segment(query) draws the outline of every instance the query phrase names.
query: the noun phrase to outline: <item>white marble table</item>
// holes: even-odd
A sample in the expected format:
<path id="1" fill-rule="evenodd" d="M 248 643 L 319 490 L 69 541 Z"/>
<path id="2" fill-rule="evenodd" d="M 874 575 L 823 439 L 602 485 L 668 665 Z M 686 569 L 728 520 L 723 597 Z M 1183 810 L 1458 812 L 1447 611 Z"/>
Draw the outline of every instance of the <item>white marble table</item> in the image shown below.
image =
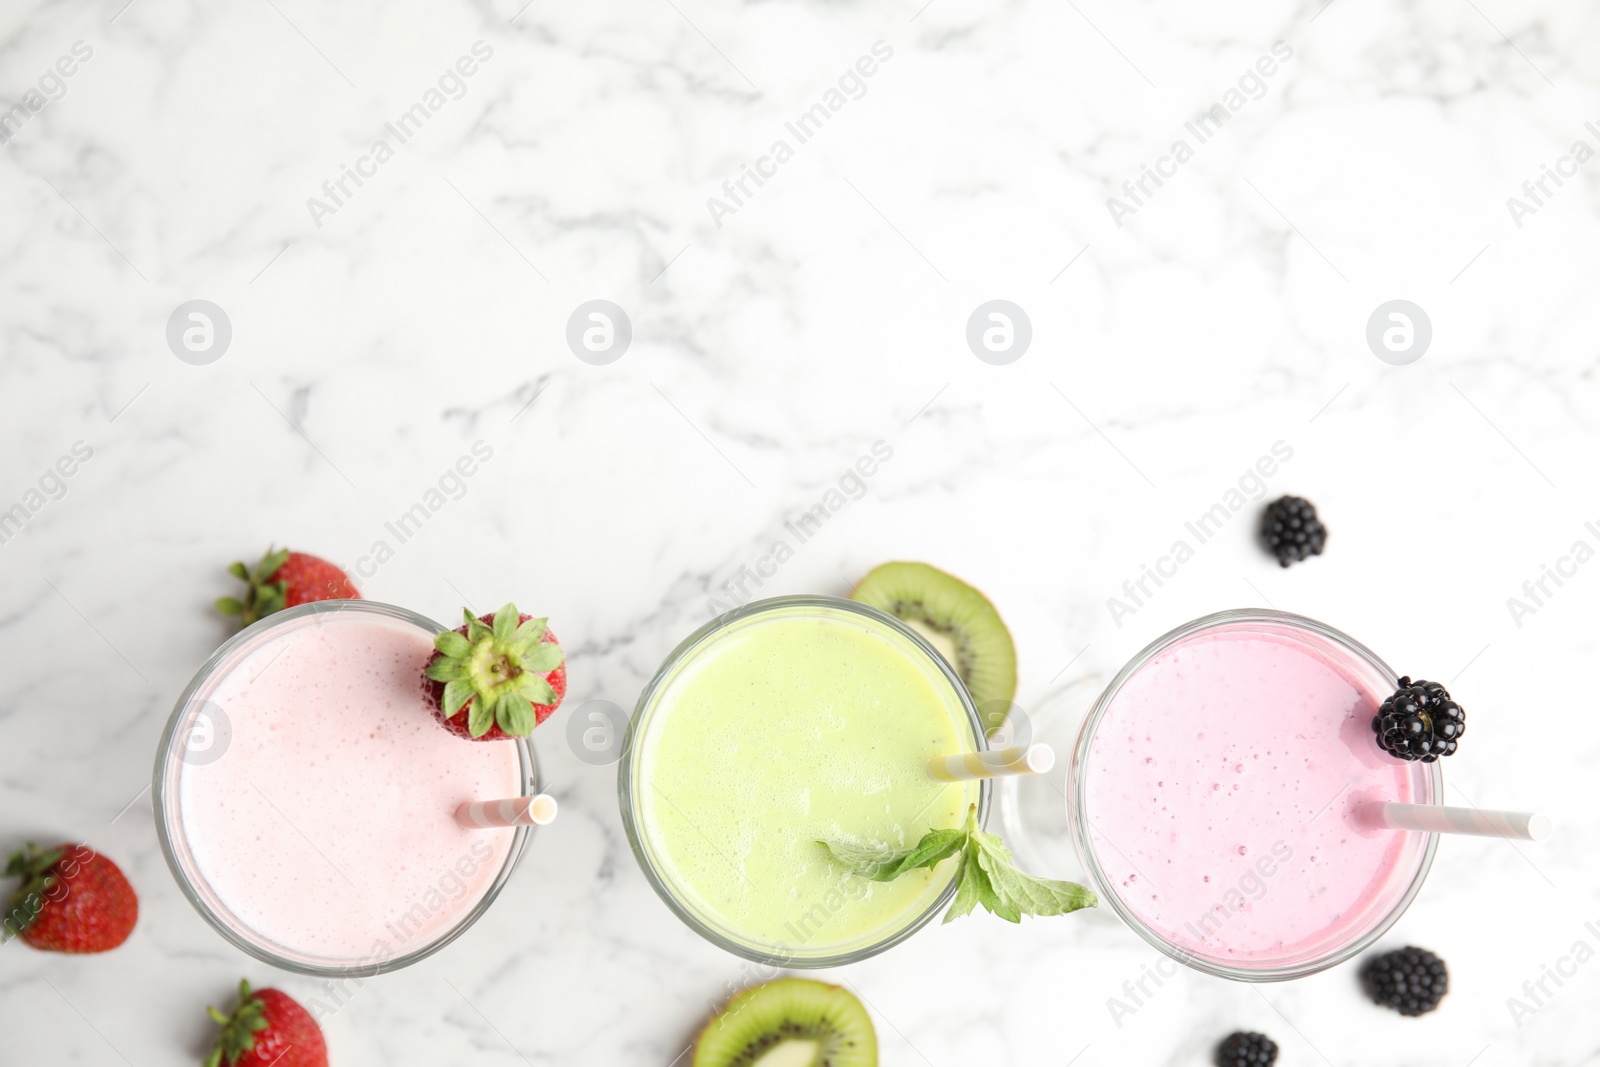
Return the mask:
<path id="1" fill-rule="evenodd" d="M 868 1001 L 890 1065 L 1199 1064 L 1234 1025 L 1275 1034 L 1286 1064 L 1569 1065 L 1600 1060 L 1600 964 L 1586 963 L 1520 1021 L 1508 1002 L 1583 942 L 1600 947 L 1594 679 L 1600 563 L 1561 563 L 1579 540 L 1600 548 L 1597 162 L 1568 158 L 1575 140 L 1600 148 L 1600 17 L 1581 1 L 1217 6 L 1164 2 L 622 3 L 36 0 L 0 10 L 0 197 L 0 510 L 13 514 L 0 548 L 0 841 L 81 836 L 120 862 L 142 893 L 143 917 L 129 945 L 96 960 L 0 949 L 0 1063 L 154 1066 L 197 1062 L 210 1032 L 202 1011 L 243 974 L 313 998 L 315 983 L 269 972 L 225 945 L 183 901 L 161 861 L 146 790 L 154 746 L 177 691 L 227 630 L 207 609 L 234 558 L 287 542 L 361 568 L 365 594 L 447 618 L 464 602 L 538 601 L 570 648 L 572 693 L 536 741 L 563 810 L 489 917 L 438 958 L 367 984 L 326 1024 L 336 1064 L 670 1064 L 745 965 L 699 941 L 669 915 L 638 874 L 617 819 L 613 769 L 580 763 L 564 740 L 571 706 L 603 698 L 628 708 L 656 663 L 751 571 L 743 594 L 838 591 L 879 560 L 924 558 L 966 576 L 996 598 L 1018 638 L 1024 707 L 1081 674 L 1107 671 L 1172 624 L 1224 607 L 1269 603 L 1344 627 L 1406 671 L 1446 679 L 1472 713 L 1472 732 L 1447 770 L 1453 797 L 1555 813 L 1559 835 L 1542 847 L 1448 840 L 1423 895 L 1385 943 L 1429 945 L 1450 961 L 1455 990 L 1433 1017 L 1408 1021 L 1363 1004 L 1351 968 L 1260 989 L 1184 973 L 1117 1026 L 1109 1003 L 1159 957 L 1104 913 L 1011 927 L 985 916 L 926 931 L 898 950 L 838 974 Z M 1333 532 L 1325 558 L 1281 572 L 1235 517 L 1131 614 L 1108 606 L 1278 441 L 1294 451 L 1267 488 L 1315 499 Z M 778 537 L 879 440 L 894 456 L 781 566 L 762 565 Z M 1431 346 L 1409 367 L 1380 362 L 1366 342 L 1368 316 L 1390 299 L 1412 300 L 1431 320 Z M 1006 366 L 977 359 L 964 336 L 974 308 L 1000 298 L 1025 310 L 1032 344 Z M 626 311 L 632 343 L 613 363 L 579 360 L 564 339 L 575 308 L 601 298 Z M 174 309 L 199 298 L 223 309 L 232 340 L 179 360 L 165 337 Z M 428 495 L 476 441 L 493 452 L 474 477 Z M 1570 572 L 1529 601 L 1546 565 Z M 388 526 L 423 503 L 403 542 Z"/>

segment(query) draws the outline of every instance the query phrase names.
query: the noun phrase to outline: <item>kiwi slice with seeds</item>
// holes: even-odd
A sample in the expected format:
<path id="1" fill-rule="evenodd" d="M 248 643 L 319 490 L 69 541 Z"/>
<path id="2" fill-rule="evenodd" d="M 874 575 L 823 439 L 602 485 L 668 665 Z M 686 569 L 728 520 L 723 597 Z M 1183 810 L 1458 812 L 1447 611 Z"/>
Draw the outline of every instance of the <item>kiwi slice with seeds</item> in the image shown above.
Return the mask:
<path id="1" fill-rule="evenodd" d="M 811 979 L 783 978 L 739 992 L 699 1036 L 692 1067 L 876 1067 L 878 1062 L 876 1038 L 871 1020 L 860 1001 L 846 989 Z"/>
<path id="2" fill-rule="evenodd" d="M 1016 657 L 1013 639 L 994 606 L 980 591 L 957 578 L 928 564 L 915 562 L 889 562 L 876 567 L 865 576 L 851 593 L 851 598 L 894 615 L 920 633 L 945 657 L 965 684 L 983 717 L 986 730 L 992 733 L 1004 720 L 1016 690 Z"/>

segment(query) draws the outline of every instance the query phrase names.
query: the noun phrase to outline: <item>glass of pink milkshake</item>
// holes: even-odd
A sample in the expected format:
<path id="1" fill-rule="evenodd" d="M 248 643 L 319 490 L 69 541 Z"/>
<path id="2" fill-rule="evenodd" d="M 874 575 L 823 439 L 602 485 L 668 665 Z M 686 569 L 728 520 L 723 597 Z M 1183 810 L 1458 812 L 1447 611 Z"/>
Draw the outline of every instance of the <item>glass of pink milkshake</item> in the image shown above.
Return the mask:
<path id="1" fill-rule="evenodd" d="M 402 608 L 353 599 L 307 604 L 274 614 L 242 630 L 212 654 L 180 698 L 158 748 L 153 784 L 160 844 L 179 886 L 203 917 L 236 947 L 276 967 L 317 976 L 369 975 L 406 966 L 436 952 L 470 927 L 501 891 L 526 845 L 530 827 L 465 829 L 453 817 L 462 803 L 536 795 L 536 764 L 527 740 L 474 743 L 452 735 L 438 721 L 422 689 L 422 673 L 441 625 Z"/>
<path id="2" fill-rule="evenodd" d="M 1394 672 L 1372 652 L 1329 626 L 1275 610 L 1221 612 L 1187 624 L 1154 641 L 1120 671 L 1094 705 L 1079 735 L 1068 779 L 1069 816 L 1079 857 L 1107 903 L 1143 938 L 1170 957 L 1204 972 L 1244 981 L 1286 980 L 1320 971 L 1361 953 L 1397 920 L 1420 889 L 1437 847 L 1437 835 L 1379 828 L 1364 814 L 1379 802 L 1437 803 L 1443 789 L 1439 765 L 1397 760 L 1379 749 L 1370 724 L 1380 704 L 1398 685 Z"/>

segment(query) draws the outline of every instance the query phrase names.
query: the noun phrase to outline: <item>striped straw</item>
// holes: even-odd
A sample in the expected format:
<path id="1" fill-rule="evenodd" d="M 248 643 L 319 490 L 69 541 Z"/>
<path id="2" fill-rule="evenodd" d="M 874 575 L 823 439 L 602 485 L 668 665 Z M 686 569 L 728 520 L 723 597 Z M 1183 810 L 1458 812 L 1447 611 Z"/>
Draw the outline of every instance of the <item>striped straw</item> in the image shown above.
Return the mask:
<path id="1" fill-rule="evenodd" d="M 557 801 L 546 793 L 532 797 L 465 803 L 457 809 L 455 816 L 458 823 L 467 829 L 476 829 L 533 825 L 547 825 L 555 819 L 558 809 Z"/>
<path id="2" fill-rule="evenodd" d="M 1048 773 L 1056 763 L 1054 751 L 1048 744 L 1036 743 L 1023 747 L 1014 747 L 948 756 L 935 757 L 928 765 L 928 774 L 936 781 L 951 782 L 1030 774 Z"/>
<path id="3" fill-rule="evenodd" d="M 1439 833 L 1451 833 L 1534 841 L 1544 841 L 1554 832 L 1551 820 L 1543 814 L 1401 803 L 1384 803 L 1376 809 L 1377 820 L 1388 828 Z"/>

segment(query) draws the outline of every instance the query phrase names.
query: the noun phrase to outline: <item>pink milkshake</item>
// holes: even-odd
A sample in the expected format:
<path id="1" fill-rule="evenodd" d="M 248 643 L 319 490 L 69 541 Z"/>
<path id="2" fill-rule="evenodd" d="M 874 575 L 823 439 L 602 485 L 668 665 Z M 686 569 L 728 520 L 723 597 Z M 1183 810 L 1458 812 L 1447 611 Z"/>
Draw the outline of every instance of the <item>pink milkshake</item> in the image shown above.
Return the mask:
<path id="1" fill-rule="evenodd" d="M 1157 947 L 1203 970 L 1249 980 L 1287 978 L 1321 969 L 1360 950 L 1393 922 L 1416 891 L 1433 854 L 1434 836 L 1376 828 L 1363 816 L 1375 802 L 1433 803 L 1438 790 L 1438 767 L 1395 760 L 1379 750 L 1369 725 L 1378 706 L 1395 688 L 1394 674 L 1366 649 L 1311 620 L 1270 612 L 1230 612 L 1188 625 L 1144 651 L 1112 684 L 1085 726 L 1074 770 L 1079 845 L 1087 865 L 1125 919 Z"/>
<path id="2" fill-rule="evenodd" d="M 462 802 L 524 796 L 526 747 L 516 742 L 469 742 L 447 732 L 435 718 L 420 684 L 437 627 L 397 608 L 353 601 L 294 610 L 267 618 L 222 648 L 181 701 L 157 772 L 163 840 L 176 875 L 206 917 L 240 947 L 274 963 L 300 970 L 384 969 L 410 962 L 463 930 L 500 883 L 525 833 L 514 829 L 464 830 L 453 817 Z"/>

